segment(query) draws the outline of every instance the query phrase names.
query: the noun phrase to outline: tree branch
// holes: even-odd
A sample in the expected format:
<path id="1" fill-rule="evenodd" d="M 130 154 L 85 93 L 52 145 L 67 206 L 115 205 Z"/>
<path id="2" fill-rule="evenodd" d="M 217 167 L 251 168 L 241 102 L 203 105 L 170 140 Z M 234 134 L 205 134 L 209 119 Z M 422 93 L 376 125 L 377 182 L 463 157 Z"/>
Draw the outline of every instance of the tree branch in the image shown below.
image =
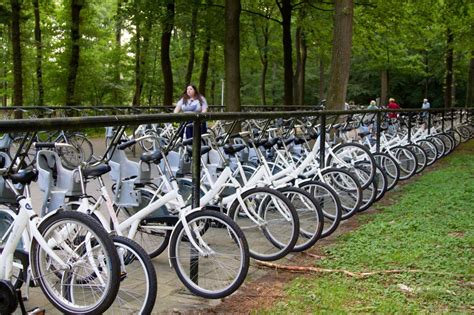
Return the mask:
<path id="1" fill-rule="evenodd" d="M 327 273 L 342 273 L 350 277 L 363 278 L 374 275 L 383 274 L 389 274 L 412 273 L 422 273 L 437 274 L 459 276 L 464 276 L 466 275 L 441 272 L 434 272 L 416 269 L 400 270 L 401 269 L 387 270 L 383 270 L 371 272 L 353 272 L 341 269 L 331 269 L 314 267 L 306 266 L 293 266 L 283 265 L 272 263 L 260 261 L 256 261 L 257 265 L 261 266 L 280 270 L 284 270 L 292 272 L 304 272 Z"/>

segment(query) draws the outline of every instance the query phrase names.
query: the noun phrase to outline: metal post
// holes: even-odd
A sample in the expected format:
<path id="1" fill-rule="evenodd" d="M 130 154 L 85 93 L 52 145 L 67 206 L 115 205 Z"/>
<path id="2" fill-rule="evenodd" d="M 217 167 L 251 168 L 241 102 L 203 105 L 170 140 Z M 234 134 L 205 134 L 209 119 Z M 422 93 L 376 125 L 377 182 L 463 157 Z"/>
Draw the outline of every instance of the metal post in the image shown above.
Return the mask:
<path id="1" fill-rule="evenodd" d="M 427 125 L 428 131 L 428 135 L 432 134 L 431 133 L 431 125 L 432 113 L 430 112 L 428 112 L 428 127 Z"/>
<path id="2" fill-rule="evenodd" d="M 196 208 L 200 206 L 200 192 L 201 154 L 200 155 L 201 147 L 201 123 L 200 119 L 196 119 L 193 123 L 193 132 L 192 155 L 192 207 Z M 190 275 L 191 279 L 194 283 L 198 284 L 199 263 L 199 253 L 195 247 L 191 245 L 190 248 L 191 253 L 190 258 Z"/>
<path id="3" fill-rule="evenodd" d="M 454 109 L 451 109 L 451 129 L 454 129 Z"/>
<path id="4" fill-rule="evenodd" d="M 320 153 L 319 151 L 320 157 L 320 166 L 322 169 L 325 165 L 325 154 L 326 134 L 326 114 L 324 113 L 321 114 L 320 135 L 319 133 L 320 141 Z"/>
<path id="5" fill-rule="evenodd" d="M 446 131 L 445 130 L 445 124 L 444 120 L 445 116 L 445 112 L 443 109 L 442 114 L 442 132 Z"/>
<path id="6" fill-rule="evenodd" d="M 408 114 L 408 142 L 411 143 L 411 132 L 412 126 L 411 122 L 413 114 L 414 113 L 410 112 Z"/>
<path id="7" fill-rule="evenodd" d="M 376 151 L 377 153 L 380 152 L 380 142 L 381 130 L 382 118 L 382 114 L 379 110 L 377 113 L 376 124 Z"/>

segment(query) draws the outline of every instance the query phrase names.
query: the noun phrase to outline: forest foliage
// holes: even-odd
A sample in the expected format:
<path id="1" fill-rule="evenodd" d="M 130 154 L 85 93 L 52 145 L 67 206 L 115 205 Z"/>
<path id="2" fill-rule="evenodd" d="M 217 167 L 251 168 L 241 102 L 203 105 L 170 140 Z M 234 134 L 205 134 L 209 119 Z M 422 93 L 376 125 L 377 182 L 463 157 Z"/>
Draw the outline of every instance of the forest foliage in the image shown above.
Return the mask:
<path id="1" fill-rule="evenodd" d="M 229 1 L 216 0 L 0 0 L 0 97 L 2 105 L 115 105 L 154 106 L 176 101 L 188 83 L 193 83 L 203 91 L 210 104 L 220 105 L 226 70 L 224 54 L 226 42 L 226 7 Z M 353 4 L 352 31 L 352 43 L 346 101 L 364 105 L 377 98 L 383 104 L 387 97 L 395 97 L 402 107 L 419 107 L 426 96 L 434 107 L 473 105 L 474 65 L 474 3 L 468 0 L 347 0 Z M 240 3 L 240 80 L 233 84 L 240 93 L 240 104 L 287 104 L 314 105 L 326 98 L 330 79 L 336 2 L 343 0 L 232 0 Z M 15 13 L 19 13 L 19 43 L 15 43 Z M 285 43 L 284 20 L 289 18 L 289 41 Z"/>

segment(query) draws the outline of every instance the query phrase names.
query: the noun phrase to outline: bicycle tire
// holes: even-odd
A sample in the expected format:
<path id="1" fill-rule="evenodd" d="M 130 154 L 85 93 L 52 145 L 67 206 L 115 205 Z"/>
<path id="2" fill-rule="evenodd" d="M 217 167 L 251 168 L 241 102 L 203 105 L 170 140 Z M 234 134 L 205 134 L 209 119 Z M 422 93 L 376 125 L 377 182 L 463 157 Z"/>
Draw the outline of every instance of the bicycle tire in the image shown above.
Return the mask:
<path id="1" fill-rule="evenodd" d="M 387 176 L 387 192 L 394 188 L 397 184 L 399 180 L 400 176 L 400 170 L 399 166 L 396 161 L 393 157 L 386 153 L 378 152 L 380 153 L 374 153 L 374 157 L 376 161 L 380 165 Z"/>
<path id="2" fill-rule="evenodd" d="M 413 176 L 416 172 L 417 162 L 415 154 L 407 148 L 403 146 L 397 146 L 390 148 L 391 153 L 392 151 L 393 156 L 396 160 L 396 161 L 400 168 L 400 180 L 404 180 L 408 179 Z"/>
<path id="3" fill-rule="evenodd" d="M 423 139 L 416 142 L 425 152 L 427 159 L 427 166 L 429 166 L 433 164 L 438 159 L 438 155 L 436 146 L 430 141 L 425 139 Z"/>
<path id="4" fill-rule="evenodd" d="M 83 162 L 90 162 L 92 159 L 94 151 L 93 150 L 93 145 L 85 135 L 77 133 L 70 135 L 67 136 L 68 140 L 68 142 L 73 144 L 76 146 L 80 147 L 83 154 Z"/>
<path id="5" fill-rule="evenodd" d="M 411 150 L 414 153 L 417 160 L 416 174 L 420 173 L 426 168 L 427 164 L 427 156 L 424 150 L 418 145 L 414 143 L 412 143 L 407 145 L 407 148 Z"/>
<path id="6" fill-rule="evenodd" d="M 318 202 L 323 212 L 324 219 L 323 230 L 321 234 L 322 238 L 326 237 L 330 235 L 336 230 L 339 225 L 341 221 L 342 215 L 342 207 L 338 196 L 335 190 L 330 186 L 324 183 L 318 181 L 308 180 L 310 181 L 305 181 L 298 184 L 298 187 L 303 189 L 309 192 Z"/>
<path id="7" fill-rule="evenodd" d="M 202 242 L 198 241 L 202 246 L 203 242 L 211 249 L 202 255 L 193 246 L 186 235 L 182 220 L 176 225 L 170 240 L 170 261 L 182 283 L 194 294 L 205 298 L 216 299 L 225 297 L 233 293 L 241 286 L 247 275 L 250 261 L 248 245 L 244 234 L 237 224 L 224 214 L 210 210 L 202 210 L 191 213 L 186 216 L 186 222 L 195 236 L 197 232 Z M 222 259 L 218 263 L 214 263 L 214 259 Z"/>
<path id="8" fill-rule="evenodd" d="M 229 208 L 228 214 L 244 232 L 249 246 L 250 255 L 252 258 L 264 261 L 273 261 L 284 257 L 291 251 L 297 242 L 299 230 L 299 222 L 295 207 L 286 196 L 277 190 L 266 187 L 256 187 L 243 192 L 240 197 L 235 200 Z M 242 208 L 242 203 L 247 207 L 258 223 L 254 222 Z"/>
<path id="9" fill-rule="evenodd" d="M 162 206 L 148 217 L 141 220 L 138 226 L 137 231 L 133 239 L 136 242 L 142 247 L 151 258 L 159 256 L 168 246 L 171 234 L 171 230 L 167 229 L 160 229 L 160 227 L 168 227 L 171 225 L 167 222 L 160 222 L 159 217 L 164 215 L 168 216 L 169 214 L 168 210 L 166 206 Z M 134 215 L 136 213 L 154 201 L 153 199 L 154 193 L 146 188 L 136 188 L 139 192 L 139 204 L 134 207 L 118 207 L 118 213 L 125 212 L 127 217 Z"/>
<path id="10" fill-rule="evenodd" d="M 128 238 L 121 236 L 113 236 L 112 240 L 117 249 L 121 265 L 121 274 L 120 287 L 115 300 L 109 309 L 112 314 L 151 314 L 155 304 L 157 293 L 157 281 L 155 268 L 151 259 L 139 244 Z"/>
<path id="11" fill-rule="evenodd" d="M 445 143 L 439 137 L 435 136 L 431 136 L 426 139 L 431 142 L 436 146 L 437 150 L 437 159 L 439 159 L 445 155 L 446 147 Z"/>
<path id="12" fill-rule="evenodd" d="M 284 194 L 292 203 L 295 206 L 299 221 L 300 230 L 297 242 L 291 251 L 298 252 L 303 251 L 312 247 L 320 239 L 323 230 L 324 218 L 322 210 L 317 200 L 308 192 L 301 188 L 293 187 L 284 187 L 286 188 L 277 189 Z"/>
<path id="13" fill-rule="evenodd" d="M 345 162 L 351 164 L 352 168 L 349 170 L 355 174 L 360 180 L 359 181 L 363 189 L 367 188 L 371 183 L 375 174 L 375 161 L 373 157 L 368 148 L 363 145 L 356 143 L 344 143 L 338 145 L 331 150 L 333 154 L 329 154 L 326 163 L 326 167 L 341 168 L 347 168 L 343 165 L 339 165 L 334 159 L 334 155 Z M 370 172 L 368 178 L 364 173 L 363 176 L 358 176 L 360 175 L 357 168 L 354 167 L 358 164 L 364 164 Z"/>
<path id="14" fill-rule="evenodd" d="M 60 270 L 35 239 L 32 240 L 31 251 L 32 271 L 47 299 L 59 310 L 64 313 L 99 314 L 108 309 L 116 297 L 119 287 L 119 280 L 120 266 L 117 252 L 111 239 L 101 225 L 83 213 L 71 211 L 60 211 L 48 217 L 39 224 L 38 229 L 47 242 L 53 242 L 55 251 L 59 256 L 68 255 L 66 250 L 61 250 L 62 246 L 66 245 L 73 248 L 75 262 L 66 270 Z M 87 244 L 93 244 L 93 248 L 97 253 L 87 251 Z M 60 240 L 53 239 L 56 235 L 62 236 Z M 102 279 L 105 282 L 103 286 L 98 279 Z M 84 240 L 91 236 L 90 243 Z M 69 261 L 67 257 L 63 257 L 64 261 Z M 73 238 L 65 240 L 66 236 Z M 76 254 L 84 254 L 80 257 Z M 67 291 L 63 286 L 68 287 Z M 101 274 L 99 278 L 97 272 Z M 81 288 L 76 290 L 76 286 Z M 79 235 L 82 231 L 83 235 Z"/>
<path id="15" fill-rule="evenodd" d="M 377 169 L 376 175 L 374 178 L 375 183 L 376 181 L 377 189 L 377 193 L 375 199 L 375 201 L 381 200 L 387 191 L 388 187 L 388 181 L 386 172 L 383 169 L 376 161 L 376 171 Z"/>
<path id="16" fill-rule="evenodd" d="M 320 176 L 319 174 L 313 179 L 319 179 L 323 182 L 329 185 L 335 190 L 339 197 L 343 211 L 341 219 L 345 220 L 357 213 L 362 201 L 363 196 L 362 193 L 362 189 L 358 181 L 352 173 L 344 169 L 332 168 L 329 168 L 322 170 Z"/>

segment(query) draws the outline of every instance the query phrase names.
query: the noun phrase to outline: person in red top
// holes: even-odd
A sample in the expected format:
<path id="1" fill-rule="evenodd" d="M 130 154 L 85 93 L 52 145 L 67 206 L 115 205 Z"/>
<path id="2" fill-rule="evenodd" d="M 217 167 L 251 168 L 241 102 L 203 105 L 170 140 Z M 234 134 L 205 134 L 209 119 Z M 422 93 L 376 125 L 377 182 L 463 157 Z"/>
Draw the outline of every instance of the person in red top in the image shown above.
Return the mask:
<path id="1" fill-rule="evenodd" d="M 389 104 L 387 106 L 388 109 L 400 109 L 401 107 L 396 103 L 394 98 L 390 98 L 389 100 Z M 388 114 L 388 118 L 396 118 L 398 117 L 398 113 L 395 113 L 393 112 Z"/>

